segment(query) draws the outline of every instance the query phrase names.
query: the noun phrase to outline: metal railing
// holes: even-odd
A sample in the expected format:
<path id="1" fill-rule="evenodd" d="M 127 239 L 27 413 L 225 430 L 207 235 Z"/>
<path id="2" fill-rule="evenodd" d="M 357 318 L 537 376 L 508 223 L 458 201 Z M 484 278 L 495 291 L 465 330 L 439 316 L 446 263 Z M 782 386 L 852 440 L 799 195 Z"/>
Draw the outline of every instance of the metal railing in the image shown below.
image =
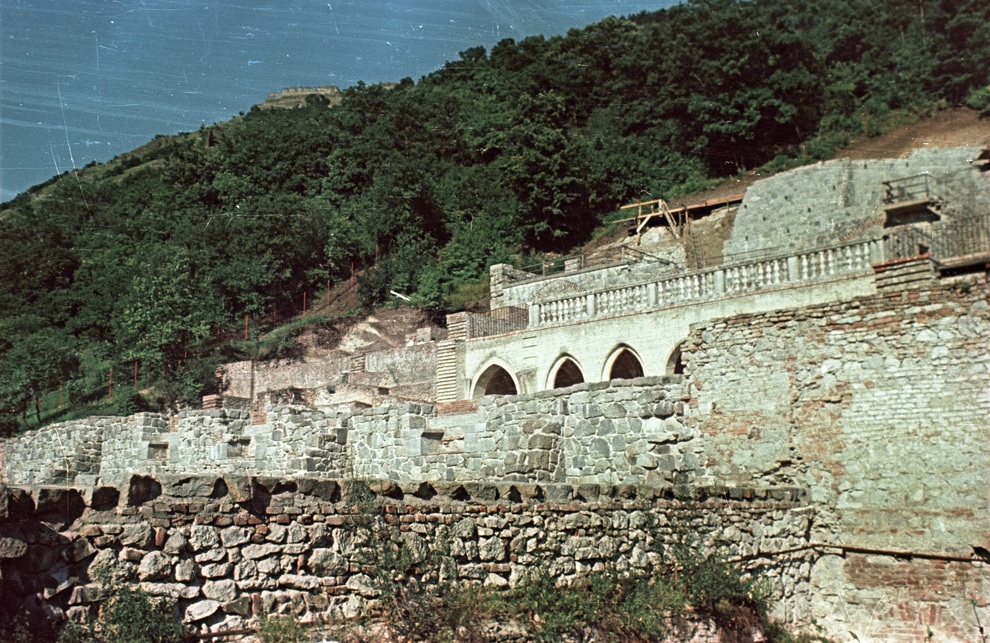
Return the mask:
<path id="1" fill-rule="evenodd" d="M 990 251 L 990 219 L 985 219 L 981 221 L 967 221 L 939 224 L 932 226 L 931 244 L 930 248 L 933 257 L 938 261 L 944 261 L 954 258 L 983 253 Z"/>
<path id="2" fill-rule="evenodd" d="M 493 310 L 486 314 L 469 313 L 466 318 L 466 338 L 478 338 L 499 335 L 524 329 L 529 325 L 528 309 L 517 307 L 507 306 Z"/>
<path id="3" fill-rule="evenodd" d="M 932 198 L 929 172 L 919 174 L 883 182 L 884 189 L 883 204 L 888 205 L 908 201 L 926 200 Z"/>

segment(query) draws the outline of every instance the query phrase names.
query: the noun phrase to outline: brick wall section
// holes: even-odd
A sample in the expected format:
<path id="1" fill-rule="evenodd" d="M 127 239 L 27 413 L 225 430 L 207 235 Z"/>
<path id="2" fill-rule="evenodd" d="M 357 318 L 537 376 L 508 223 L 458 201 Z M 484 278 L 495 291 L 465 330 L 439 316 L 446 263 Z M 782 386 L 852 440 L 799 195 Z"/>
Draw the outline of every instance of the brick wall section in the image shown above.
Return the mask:
<path id="1" fill-rule="evenodd" d="M 710 438 L 706 443 L 706 463 L 715 478 L 739 483 L 756 478 L 779 484 L 807 484 L 820 512 L 813 539 L 867 547 L 970 555 L 973 546 L 990 544 L 990 504 L 987 491 L 990 451 L 990 285 L 983 277 L 922 289 L 878 295 L 849 302 L 764 315 L 742 316 L 697 328 L 682 350 L 693 398 L 686 423 Z M 909 563 L 855 556 L 820 561 L 815 573 L 816 615 L 830 632 L 870 630 L 880 640 L 920 640 L 930 626 L 940 640 L 974 640 L 976 624 L 970 598 L 985 602 L 990 593 L 990 574 L 983 563 L 953 567 L 950 574 L 931 561 Z"/>
<path id="2" fill-rule="evenodd" d="M 3 513 L 0 531 L 10 557 L 0 557 L 0 587 L 11 604 L 37 596 L 55 610 L 77 615 L 94 608 L 100 589 L 86 581 L 98 567 L 122 569 L 147 592 L 177 598 L 180 613 L 200 629 L 238 628 L 256 612 L 291 614 L 304 621 L 341 618 L 365 613 L 367 600 L 373 597 L 374 553 L 386 543 L 403 544 L 419 564 L 436 555 L 455 580 L 502 588 L 518 585 L 529 572 L 544 570 L 563 580 L 602 570 L 644 572 L 660 562 L 667 547 L 686 537 L 695 539 L 700 552 L 722 545 L 729 555 L 804 545 L 813 512 L 797 506 L 800 489 L 718 491 L 718 498 L 698 489 L 675 491 L 642 486 L 422 483 L 362 483 L 307 479 L 180 477 L 134 477 L 121 489 L 8 489 L 0 486 Z M 778 602 L 778 615 L 791 619 L 800 615 L 800 598 L 808 589 L 811 551 L 758 562 Z"/>
<path id="3" fill-rule="evenodd" d="M 437 415 L 443 416 L 446 415 L 459 415 L 473 413 L 478 410 L 478 405 L 476 401 L 472 400 L 458 400 L 456 401 L 437 403 L 436 407 Z"/>

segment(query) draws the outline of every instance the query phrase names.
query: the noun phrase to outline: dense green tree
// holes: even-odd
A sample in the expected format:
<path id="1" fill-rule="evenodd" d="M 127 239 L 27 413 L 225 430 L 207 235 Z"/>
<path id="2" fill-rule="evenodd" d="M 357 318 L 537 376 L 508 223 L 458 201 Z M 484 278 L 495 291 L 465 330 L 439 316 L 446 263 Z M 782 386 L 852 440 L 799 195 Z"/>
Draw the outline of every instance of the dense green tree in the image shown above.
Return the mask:
<path id="1" fill-rule="evenodd" d="M 41 423 L 40 400 L 42 395 L 66 382 L 78 366 L 78 345 L 71 336 L 56 328 L 48 327 L 15 339 L 0 363 L 0 411 L 13 412 L 20 410 L 25 416 L 29 405 L 33 402 L 38 423 Z"/>
<path id="2" fill-rule="evenodd" d="M 119 359 L 128 363 L 136 362 L 155 371 L 162 371 L 174 364 L 190 343 L 207 337 L 219 316 L 216 304 L 198 292 L 195 262 L 183 248 L 170 245 L 156 245 L 143 248 L 134 258 L 131 268 L 134 275 L 127 291 L 116 303 L 112 317 L 112 325 Z"/>

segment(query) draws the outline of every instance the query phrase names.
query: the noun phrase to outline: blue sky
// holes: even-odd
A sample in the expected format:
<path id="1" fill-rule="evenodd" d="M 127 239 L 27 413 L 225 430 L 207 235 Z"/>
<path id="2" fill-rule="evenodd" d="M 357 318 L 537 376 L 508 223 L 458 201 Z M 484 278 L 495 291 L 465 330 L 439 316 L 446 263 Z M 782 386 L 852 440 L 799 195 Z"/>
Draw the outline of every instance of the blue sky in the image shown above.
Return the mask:
<path id="1" fill-rule="evenodd" d="M 425 76 L 470 46 L 490 46 L 505 38 L 560 34 L 610 15 L 630 15 L 675 4 L 672 0 L 390 0 L 282 0 L 4 0 L 0 5 L 0 201 L 6 201 L 22 191 L 55 175 L 138 147 L 157 135 L 198 129 L 200 125 L 225 120 L 263 101 L 267 94 L 287 87 L 334 85 L 344 88 L 360 81 L 373 83 Z"/>

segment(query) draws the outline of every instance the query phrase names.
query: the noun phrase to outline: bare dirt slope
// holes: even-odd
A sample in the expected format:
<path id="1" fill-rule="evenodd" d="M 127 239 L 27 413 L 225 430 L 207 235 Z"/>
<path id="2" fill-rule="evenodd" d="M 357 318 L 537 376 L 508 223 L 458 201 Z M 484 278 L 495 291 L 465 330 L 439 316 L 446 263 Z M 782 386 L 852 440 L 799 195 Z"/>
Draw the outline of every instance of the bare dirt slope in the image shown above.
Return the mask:
<path id="1" fill-rule="evenodd" d="M 990 143 L 990 118 L 980 118 L 978 112 L 967 108 L 957 108 L 937 113 L 916 123 L 898 128 L 878 136 L 859 140 L 853 143 L 838 154 L 837 158 L 865 159 L 878 158 L 898 158 L 906 156 L 914 149 L 926 147 L 958 147 Z"/>

